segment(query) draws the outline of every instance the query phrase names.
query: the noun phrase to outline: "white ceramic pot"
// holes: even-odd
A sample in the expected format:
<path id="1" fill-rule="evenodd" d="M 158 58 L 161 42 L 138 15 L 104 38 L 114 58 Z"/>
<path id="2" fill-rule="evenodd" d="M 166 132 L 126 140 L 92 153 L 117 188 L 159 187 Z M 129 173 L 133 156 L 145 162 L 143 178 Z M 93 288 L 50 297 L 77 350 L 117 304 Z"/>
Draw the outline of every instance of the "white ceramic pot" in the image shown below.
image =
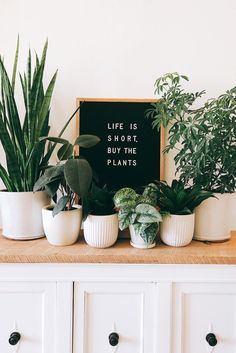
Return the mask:
<path id="1" fill-rule="evenodd" d="M 229 231 L 236 231 L 236 192 L 228 194 L 229 204 L 228 208 L 229 222 Z"/>
<path id="2" fill-rule="evenodd" d="M 52 206 L 48 205 L 42 209 L 43 225 L 46 237 L 49 243 L 53 245 L 60 246 L 64 246 L 74 244 L 77 240 L 79 235 L 82 219 L 82 207 L 77 207 L 69 211 L 62 211 L 53 217 L 52 212 Z"/>
<path id="3" fill-rule="evenodd" d="M 191 242 L 193 238 L 194 226 L 194 220 L 195 216 L 193 213 L 188 215 L 172 215 L 163 217 L 163 220 L 160 226 L 160 237 L 163 242 L 167 245 L 178 247 L 186 246 Z"/>
<path id="4" fill-rule="evenodd" d="M 229 223 L 230 213 L 229 206 L 229 200 L 230 194 L 227 193 L 223 194 L 217 193 L 214 195 L 218 198 L 209 198 L 201 203 L 195 210 L 195 220 L 194 239 L 204 241 L 214 241 L 212 242 L 222 241 L 226 240 L 230 238 L 230 230 L 231 226 Z"/>
<path id="5" fill-rule="evenodd" d="M 130 225 L 129 228 L 131 239 L 130 244 L 134 247 L 140 249 L 149 249 L 155 247 L 156 243 L 156 242 L 151 243 L 153 244 L 147 244 L 140 235 L 136 233 L 133 225 Z"/>
<path id="6" fill-rule="evenodd" d="M 117 213 L 110 215 L 89 215 L 84 222 L 84 237 L 87 244 L 93 247 L 98 248 L 106 248 L 112 246 L 116 242 L 118 235 L 118 214 Z"/>
<path id="7" fill-rule="evenodd" d="M 1 191 L 0 194 L 1 211 L 2 221 L 2 233 L 5 237 L 16 240 L 26 240 L 39 238 L 44 236 L 44 233 L 42 219 L 42 207 L 50 203 L 50 198 L 46 191 L 30 192 L 15 192 Z"/>

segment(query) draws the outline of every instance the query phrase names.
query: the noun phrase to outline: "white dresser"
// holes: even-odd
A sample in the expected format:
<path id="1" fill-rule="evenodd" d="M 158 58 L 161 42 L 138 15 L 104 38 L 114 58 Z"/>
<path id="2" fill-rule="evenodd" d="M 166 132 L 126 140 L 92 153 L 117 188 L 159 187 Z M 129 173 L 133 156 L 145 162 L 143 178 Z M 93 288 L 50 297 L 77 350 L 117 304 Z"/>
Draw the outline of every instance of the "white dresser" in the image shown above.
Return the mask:
<path id="1" fill-rule="evenodd" d="M 236 234 L 234 234 L 229 242 L 220 244 L 206 244 L 194 242 L 186 248 L 176 249 L 159 244 L 155 249 L 145 250 L 138 250 L 130 247 L 127 240 L 120 240 L 118 244 L 109 249 L 101 250 L 90 248 L 81 239 L 77 244 L 67 247 L 54 247 L 49 245 L 45 239 L 23 242 L 16 242 L 0 238 L 0 352 L 31 353 L 210 353 L 236 353 Z"/>

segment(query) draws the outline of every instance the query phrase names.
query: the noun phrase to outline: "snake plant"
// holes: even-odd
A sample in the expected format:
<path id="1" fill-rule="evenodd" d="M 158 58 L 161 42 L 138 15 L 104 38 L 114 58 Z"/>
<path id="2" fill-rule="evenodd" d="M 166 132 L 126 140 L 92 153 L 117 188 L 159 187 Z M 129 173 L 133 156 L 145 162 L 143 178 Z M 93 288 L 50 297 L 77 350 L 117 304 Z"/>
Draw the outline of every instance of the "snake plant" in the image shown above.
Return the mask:
<path id="1" fill-rule="evenodd" d="M 43 137 L 48 136 L 50 128 L 49 121 L 50 105 L 57 74 L 57 72 L 53 75 L 46 89 L 43 87 L 43 79 L 48 43 L 46 40 L 40 59 L 35 53 L 35 65 L 32 64 L 31 50 L 29 49 L 26 72 L 23 75 L 19 74 L 20 86 L 23 94 L 24 110 L 23 117 L 20 116 L 20 112 L 17 106 L 15 91 L 18 58 L 19 52 L 19 39 L 18 37 L 12 75 L 11 80 L 5 66 L 2 55 L 0 58 L 0 141 L 4 149 L 6 161 L 6 168 L 0 163 L 0 177 L 8 191 L 32 191 L 35 183 L 48 164 L 51 155 L 55 147 L 55 143 L 46 143 L 45 139 L 39 140 Z M 64 127 L 61 132 L 60 137 L 66 127 Z"/>

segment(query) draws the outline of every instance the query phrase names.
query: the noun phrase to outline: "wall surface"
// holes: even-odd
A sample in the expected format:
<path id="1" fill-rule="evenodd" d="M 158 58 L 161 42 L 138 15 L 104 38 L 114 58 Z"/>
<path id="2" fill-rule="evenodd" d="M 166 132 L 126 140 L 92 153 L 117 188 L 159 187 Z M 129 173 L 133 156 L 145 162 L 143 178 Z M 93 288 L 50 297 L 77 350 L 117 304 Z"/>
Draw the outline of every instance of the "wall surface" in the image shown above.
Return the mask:
<path id="1" fill-rule="evenodd" d="M 34 1 L 30 0 L 0 0 L 0 53 L 4 55 L 6 65 L 10 68 L 13 60 L 17 34 L 19 33 L 21 42 L 20 69 L 24 70 L 28 46 L 40 53 L 45 40 L 49 38 L 49 47 L 46 71 L 47 78 L 51 77 L 55 70 L 59 70 L 51 112 L 52 134 L 56 134 L 74 109 L 76 97 L 153 98 L 153 85 L 156 78 L 167 72 L 177 71 L 191 77 L 187 87 L 191 90 L 207 90 L 206 98 L 218 95 L 236 83 L 236 59 L 235 30 L 236 0 L 230 0 L 164 0 L 69 0 L 65 1 L 47 0 Z M 169 180 L 175 174 L 172 159 L 168 156 L 166 164 L 166 176 Z M 66 136 L 73 140 L 75 136 L 75 124 L 71 124 Z M 0 161 L 4 161 L 4 154 L 0 152 Z"/>

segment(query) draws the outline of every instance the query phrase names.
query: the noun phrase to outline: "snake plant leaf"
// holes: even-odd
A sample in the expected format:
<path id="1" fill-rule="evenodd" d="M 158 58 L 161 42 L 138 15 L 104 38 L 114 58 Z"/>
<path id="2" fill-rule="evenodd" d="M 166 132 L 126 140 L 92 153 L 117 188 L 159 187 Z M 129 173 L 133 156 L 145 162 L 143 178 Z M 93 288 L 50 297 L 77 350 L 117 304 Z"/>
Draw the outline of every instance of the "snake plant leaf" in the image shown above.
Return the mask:
<path id="1" fill-rule="evenodd" d="M 92 181 L 92 170 L 88 162 L 84 159 L 80 158 L 81 159 L 71 159 L 67 160 L 64 166 L 64 173 L 66 181 L 66 182 L 73 192 L 77 194 L 79 197 L 83 199 L 87 194 L 90 188 Z"/>
<path id="2" fill-rule="evenodd" d="M 14 183 L 13 185 L 12 181 L 7 173 L 6 169 L 0 164 L 0 177 L 2 180 L 7 190 L 14 190 Z"/>
<path id="3" fill-rule="evenodd" d="M 19 36 L 18 34 L 17 40 L 17 44 L 15 56 L 13 68 L 12 78 L 11 83 L 12 90 L 14 93 L 15 83 L 17 68 L 18 61 L 19 51 Z"/>
<path id="4" fill-rule="evenodd" d="M 94 146 L 98 143 L 100 142 L 100 138 L 98 136 L 94 135 L 87 134 L 83 134 L 83 135 L 77 137 L 74 143 L 74 145 L 79 145 L 81 147 L 86 148 L 90 148 Z"/>
<path id="5" fill-rule="evenodd" d="M 62 196 L 54 207 L 52 213 L 53 217 L 55 216 L 62 211 L 66 209 L 65 208 L 67 204 L 69 201 L 69 197 L 67 194 L 66 196 Z"/>

